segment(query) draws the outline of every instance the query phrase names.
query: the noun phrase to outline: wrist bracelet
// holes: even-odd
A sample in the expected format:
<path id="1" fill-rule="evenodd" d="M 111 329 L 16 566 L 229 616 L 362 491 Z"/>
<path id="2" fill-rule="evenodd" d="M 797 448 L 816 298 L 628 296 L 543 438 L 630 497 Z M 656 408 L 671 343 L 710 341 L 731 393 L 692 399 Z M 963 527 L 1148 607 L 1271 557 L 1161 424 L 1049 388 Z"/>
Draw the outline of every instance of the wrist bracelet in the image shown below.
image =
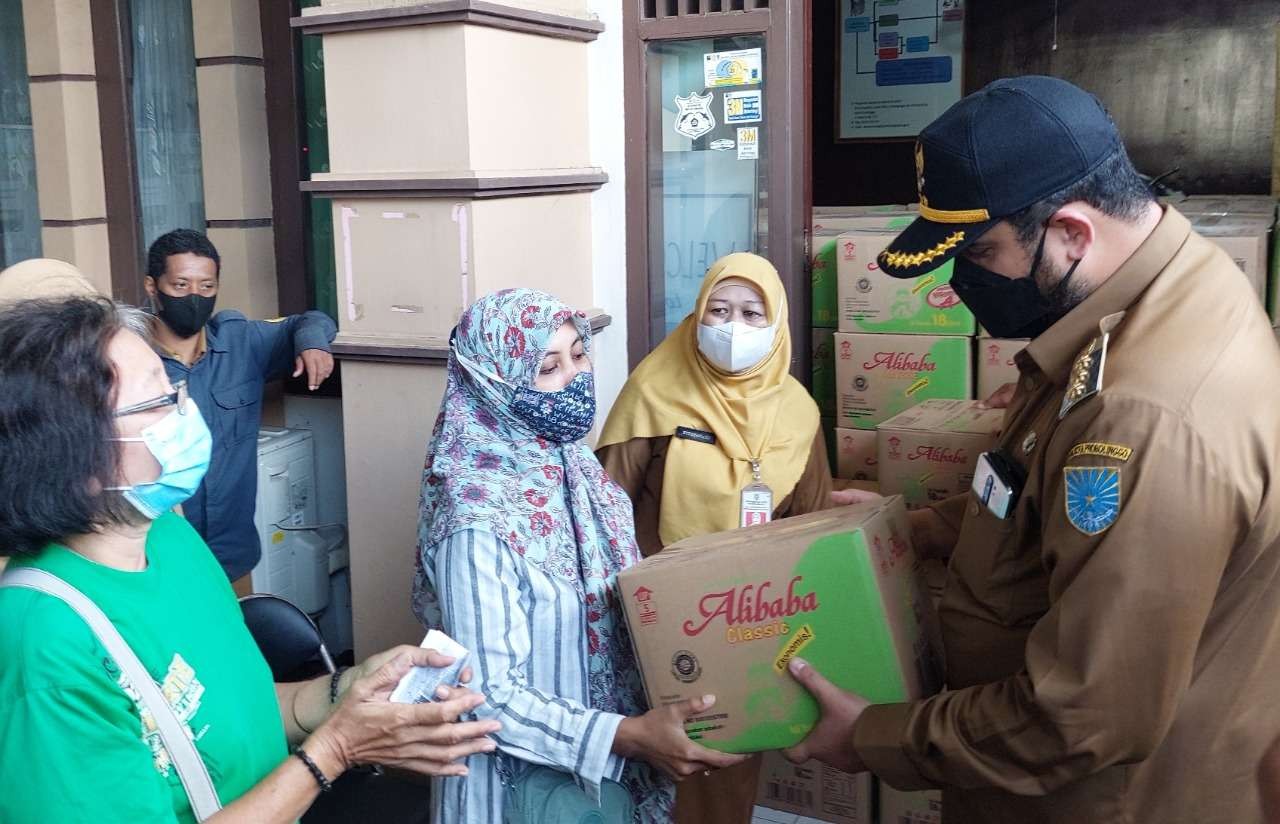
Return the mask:
<path id="1" fill-rule="evenodd" d="M 330 680 L 330 691 L 329 689 L 330 705 L 338 703 L 339 682 L 342 675 L 349 667 L 344 666 L 336 669 L 332 674 Z"/>
<path id="2" fill-rule="evenodd" d="M 332 785 L 320 769 L 302 748 L 298 748 L 293 753 L 307 768 L 311 773 L 319 786 L 322 792 L 328 792 L 332 790 Z"/>

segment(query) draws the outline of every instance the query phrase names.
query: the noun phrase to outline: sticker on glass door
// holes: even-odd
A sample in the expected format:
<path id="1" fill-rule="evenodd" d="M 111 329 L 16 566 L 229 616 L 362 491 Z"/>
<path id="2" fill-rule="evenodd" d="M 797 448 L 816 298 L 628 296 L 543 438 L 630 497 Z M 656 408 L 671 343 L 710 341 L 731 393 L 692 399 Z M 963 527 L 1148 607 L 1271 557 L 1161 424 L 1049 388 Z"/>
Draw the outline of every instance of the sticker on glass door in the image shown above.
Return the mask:
<path id="1" fill-rule="evenodd" d="M 697 139 L 713 130 L 716 123 L 711 107 L 714 95 L 710 93 L 703 95 L 692 93 L 684 98 L 678 95 L 674 98 L 677 108 L 677 114 L 674 126 L 676 132 L 690 139 Z"/>

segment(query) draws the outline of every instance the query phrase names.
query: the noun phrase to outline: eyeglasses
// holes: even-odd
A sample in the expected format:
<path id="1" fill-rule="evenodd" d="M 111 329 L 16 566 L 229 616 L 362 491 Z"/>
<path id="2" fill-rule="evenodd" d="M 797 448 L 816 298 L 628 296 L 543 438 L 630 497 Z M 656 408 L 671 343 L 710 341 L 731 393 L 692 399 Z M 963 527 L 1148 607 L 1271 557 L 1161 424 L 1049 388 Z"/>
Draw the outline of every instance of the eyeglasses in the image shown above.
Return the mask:
<path id="1" fill-rule="evenodd" d="M 177 383 L 173 392 L 117 410 L 113 413 L 116 418 L 127 416 L 169 406 L 176 406 L 179 413 L 185 415 L 188 396 L 186 380 Z"/>

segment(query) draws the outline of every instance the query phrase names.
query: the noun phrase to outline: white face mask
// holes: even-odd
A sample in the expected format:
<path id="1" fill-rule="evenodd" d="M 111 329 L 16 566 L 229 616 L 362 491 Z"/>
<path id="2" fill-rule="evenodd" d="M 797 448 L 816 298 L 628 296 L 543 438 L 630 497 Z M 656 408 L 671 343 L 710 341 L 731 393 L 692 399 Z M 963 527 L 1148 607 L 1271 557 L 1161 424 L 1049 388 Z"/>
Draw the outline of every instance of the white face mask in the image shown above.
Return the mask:
<path id="1" fill-rule="evenodd" d="M 776 335 L 776 324 L 766 327 L 757 327 L 739 322 L 729 322 L 716 327 L 700 323 L 698 329 L 698 348 L 708 361 L 723 371 L 734 374 L 745 371 L 759 364 L 772 350 Z"/>

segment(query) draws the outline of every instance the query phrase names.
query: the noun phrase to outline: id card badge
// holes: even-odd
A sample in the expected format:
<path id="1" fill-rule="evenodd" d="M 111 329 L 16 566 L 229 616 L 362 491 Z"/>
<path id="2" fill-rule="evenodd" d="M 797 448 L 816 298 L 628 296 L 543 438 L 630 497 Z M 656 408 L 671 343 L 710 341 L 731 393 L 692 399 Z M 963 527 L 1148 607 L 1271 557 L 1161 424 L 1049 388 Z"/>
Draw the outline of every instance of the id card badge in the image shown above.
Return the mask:
<path id="1" fill-rule="evenodd" d="M 999 458 L 993 459 L 993 453 L 986 452 L 981 454 L 978 459 L 971 487 L 978 499 L 993 515 L 1002 520 L 1007 518 L 1015 505 L 1018 491 L 999 469 Z"/>
<path id="2" fill-rule="evenodd" d="M 773 502 L 773 493 L 767 485 L 759 482 L 753 482 L 744 488 L 741 493 L 741 516 L 740 527 L 746 527 L 768 523 L 772 520 Z"/>

